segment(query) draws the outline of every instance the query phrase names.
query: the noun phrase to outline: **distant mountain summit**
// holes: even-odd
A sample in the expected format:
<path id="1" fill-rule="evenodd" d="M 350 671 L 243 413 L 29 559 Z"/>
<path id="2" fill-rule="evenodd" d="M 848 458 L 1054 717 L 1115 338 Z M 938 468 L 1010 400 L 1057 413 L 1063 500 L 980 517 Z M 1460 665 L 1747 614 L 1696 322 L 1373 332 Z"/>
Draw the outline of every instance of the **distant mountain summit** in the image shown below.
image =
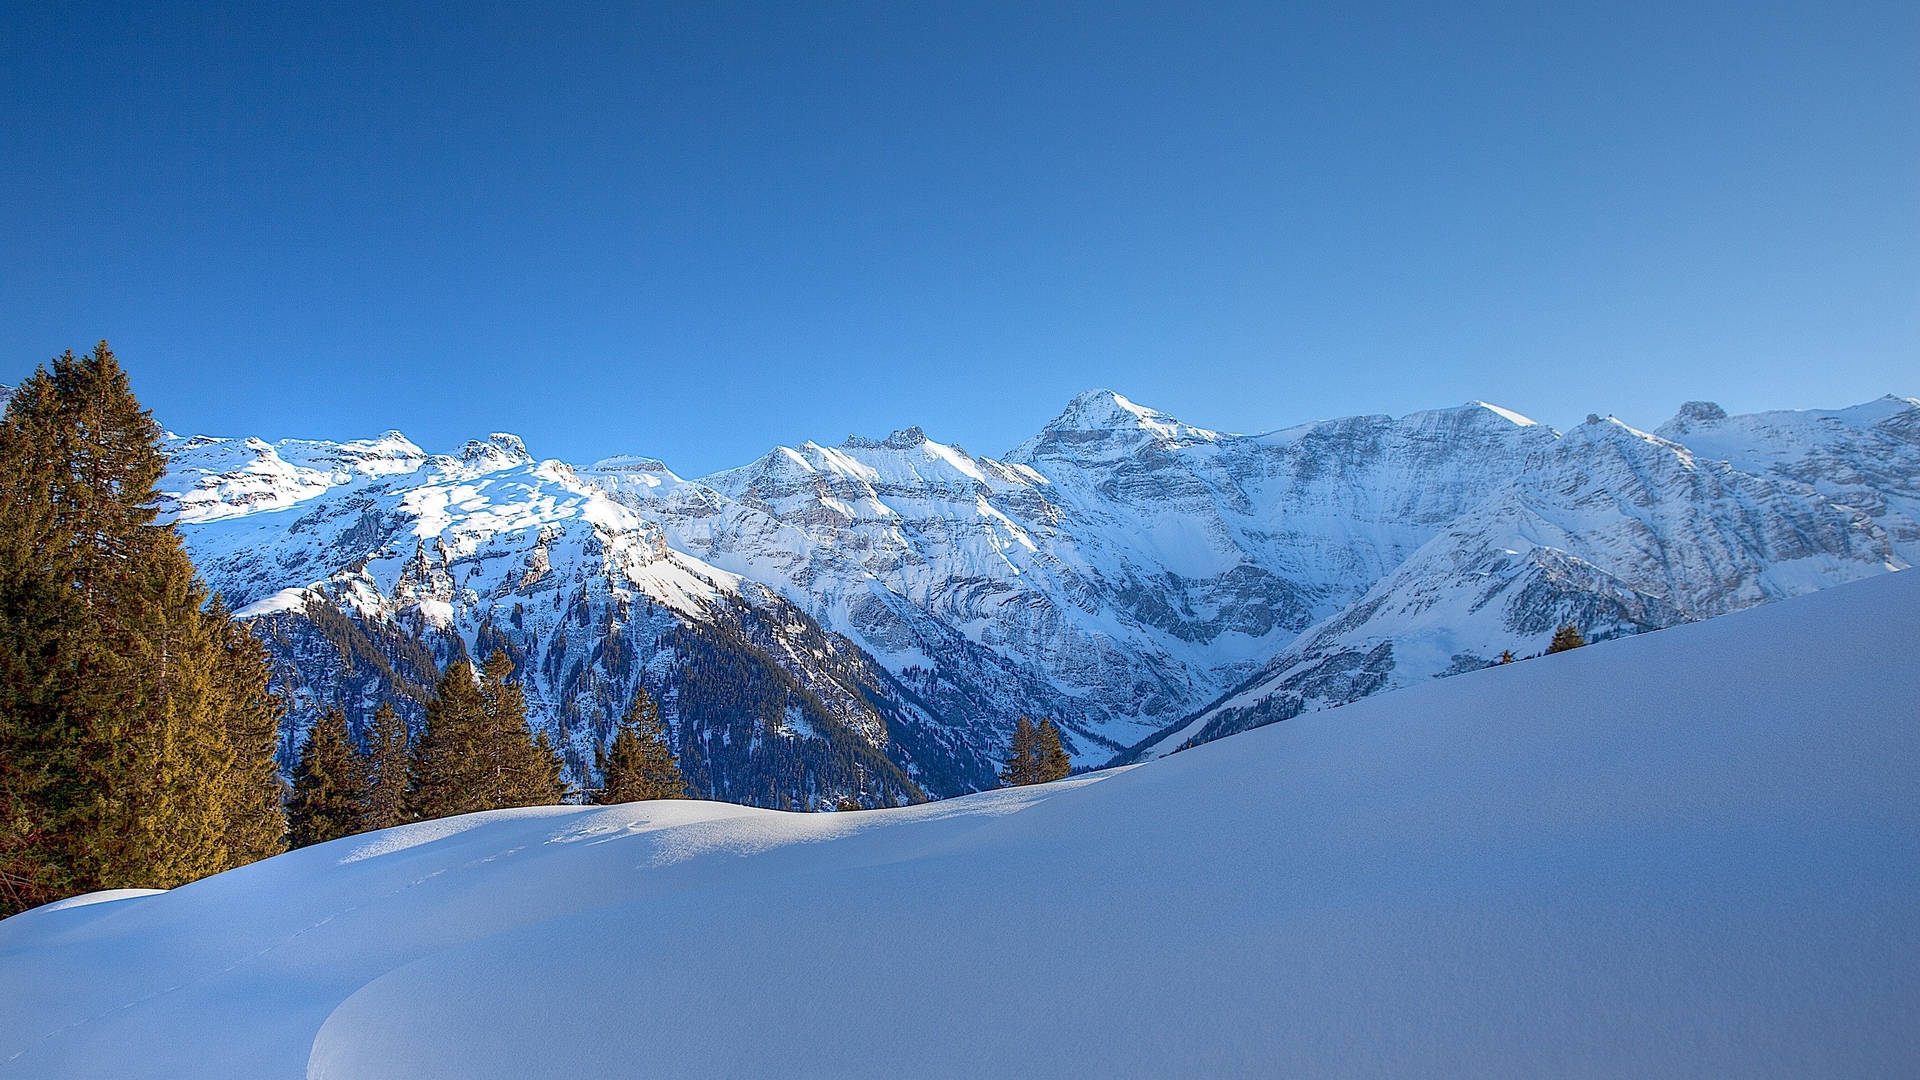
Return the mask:
<path id="1" fill-rule="evenodd" d="M 1011 724 L 1020 714 L 1055 718 L 1080 766 L 1152 755 L 1394 687 L 1542 651 L 1557 625 L 1574 622 L 1590 640 L 1656 629 L 1911 565 L 1920 555 L 1920 401 L 1890 397 L 1845 410 L 1738 415 L 1695 401 L 1652 434 L 1600 417 L 1564 433 L 1484 402 L 1406 415 L 1348 417 L 1247 436 L 1194 427 L 1104 389 L 1080 394 L 1033 438 L 992 460 L 909 427 L 880 438 L 775 448 L 752 463 L 689 481 L 651 457 L 615 457 L 586 466 L 535 460 L 516 436 L 496 433 L 451 455 L 429 455 L 397 432 L 348 443 L 171 437 L 162 508 L 178 523 L 200 568 L 266 640 L 296 706 L 284 749 L 290 754 L 317 709 L 337 704 L 359 723 L 383 700 L 417 718 L 437 664 L 503 649 L 517 661 L 534 718 L 565 747 L 576 777 L 638 686 L 655 693 L 696 786 L 715 797 L 775 806 L 871 805 L 990 787 Z"/>

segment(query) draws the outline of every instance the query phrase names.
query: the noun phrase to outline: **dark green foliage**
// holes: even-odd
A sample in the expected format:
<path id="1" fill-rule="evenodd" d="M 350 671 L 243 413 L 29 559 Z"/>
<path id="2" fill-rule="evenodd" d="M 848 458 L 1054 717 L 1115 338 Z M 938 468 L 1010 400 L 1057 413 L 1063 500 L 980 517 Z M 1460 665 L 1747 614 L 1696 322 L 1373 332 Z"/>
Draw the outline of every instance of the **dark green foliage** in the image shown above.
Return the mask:
<path id="1" fill-rule="evenodd" d="M 154 485 L 164 469 L 157 427 L 132 394 L 126 376 L 104 342 L 88 356 L 63 355 L 24 381 L 0 426 L 0 915 L 77 891 L 118 887 L 169 887 L 273 853 L 284 843 L 277 784 L 270 755 L 278 707 L 268 694 L 261 651 L 206 594 L 172 527 L 155 526 Z"/>
<path id="2" fill-rule="evenodd" d="M 1565 624 L 1557 629 L 1547 649 L 1548 655 L 1583 647 L 1589 643 L 1581 632 L 1574 624 Z"/>
<path id="3" fill-rule="evenodd" d="M 436 643 L 448 654 L 454 652 L 449 645 L 386 620 L 363 620 L 310 592 L 301 611 L 280 612 L 251 620 L 248 628 L 267 651 L 273 688 L 286 699 L 305 703 L 283 731 L 279 749 L 281 763 L 290 771 L 298 748 L 292 740 L 330 707 L 345 711 L 351 729 L 364 732 L 374 724 L 374 712 L 381 706 L 392 708 L 411 731 L 423 725 L 425 704 L 431 700 L 443 663 L 435 654 Z"/>
<path id="4" fill-rule="evenodd" d="M 543 730 L 535 734 L 525 768 L 515 792 L 513 805 L 557 805 L 566 802 L 568 788 L 564 779 L 564 760 L 552 743 L 547 733 Z"/>
<path id="5" fill-rule="evenodd" d="M 485 736 L 485 717 L 475 680 L 464 664 L 451 664 L 435 686 L 435 698 L 426 707 L 426 723 L 415 744 L 412 765 L 413 778 L 411 817 L 436 818 L 494 807 L 498 793 L 485 776 L 488 752 Z"/>
<path id="6" fill-rule="evenodd" d="M 290 844 L 297 848 L 336 839 L 361 831 L 369 789 L 367 762 L 352 744 L 344 713 L 331 709 L 314 725 L 294 771 L 292 794 L 286 806 Z"/>
<path id="7" fill-rule="evenodd" d="M 534 739 L 527 727 L 525 702 L 518 684 L 511 681 L 512 663 L 502 652 L 495 652 L 476 681 L 465 663 L 451 663 L 436 688 L 436 700 L 427 706 L 427 723 L 415 747 L 413 813 L 419 818 L 435 818 L 498 808 L 559 803 L 565 797 L 560 759 L 543 734 Z"/>
<path id="8" fill-rule="evenodd" d="M 1037 782 L 1043 783 L 1066 778 L 1072 771 L 1071 761 L 1062 744 L 1058 731 L 1049 719 L 1044 718 L 1040 721 L 1036 734 L 1036 767 Z"/>
<path id="9" fill-rule="evenodd" d="M 396 826 L 408 820 L 408 796 L 411 778 L 411 745 L 407 728 L 395 710 L 384 704 L 377 709 L 365 733 L 364 750 L 368 783 L 359 827 L 364 832 Z"/>
<path id="10" fill-rule="evenodd" d="M 255 861 L 285 850 L 287 843 L 283 804 L 286 791 L 274 755 L 284 711 L 280 697 L 270 692 L 270 666 L 263 647 L 246 628 L 232 620 L 222 598 L 216 593 L 207 611 L 225 661 L 216 665 L 214 674 L 225 702 L 226 743 L 234 749 L 234 759 L 224 778 L 228 786 L 227 845 L 235 866 Z"/>
<path id="11" fill-rule="evenodd" d="M 603 805 L 654 799 L 677 799 L 686 797 L 686 785 L 666 737 L 657 706 L 644 688 L 635 691 L 633 701 L 610 746 L 598 754 L 597 766 L 602 776 L 602 785 L 594 794 L 594 801 Z"/>
<path id="12" fill-rule="evenodd" d="M 1012 739 L 1007 761 L 1000 774 L 1002 786 L 1025 786 L 1041 782 L 1038 732 L 1031 720 L 1023 716 L 1018 719 Z"/>
<path id="13" fill-rule="evenodd" d="M 900 765 L 848 727 L 815 694 L 786 671 L 752 638 L 754 627 L 718 622 L 698 627 L 677 626 L 663 634 L 663 644 L 675 654 L 665 690 L 677 707 L 679 764 L 693 796 L 780 809 L 810 809 L 834 805 L 841 793 L 855 793 L 863 805 L 889 806 L 921 801 L 925 794 Z M 789 716 L 804 723 L 814 737 L 805 737 L 787 724 Z"/>

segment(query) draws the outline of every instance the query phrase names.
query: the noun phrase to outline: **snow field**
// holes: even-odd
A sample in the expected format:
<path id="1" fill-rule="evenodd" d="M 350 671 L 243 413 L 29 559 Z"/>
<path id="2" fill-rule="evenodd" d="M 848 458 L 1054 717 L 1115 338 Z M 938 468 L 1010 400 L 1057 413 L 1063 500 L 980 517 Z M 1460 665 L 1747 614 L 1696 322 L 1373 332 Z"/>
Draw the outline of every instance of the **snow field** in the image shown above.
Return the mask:
<path id="1" fill-rule="evenodd" d="M 1910 1076 L 1920 1047 L 1920 575 L 1900 572 L 1708 621 L 1404 689 L 1212 743 L 1125 772 L 893 811 L 797 816 L 703 802 L 501 811 L 309 848 L 165 893 L 34 911 L 0 923 L 0 1077 L 435 1077 L 1282 1076 Z"/>

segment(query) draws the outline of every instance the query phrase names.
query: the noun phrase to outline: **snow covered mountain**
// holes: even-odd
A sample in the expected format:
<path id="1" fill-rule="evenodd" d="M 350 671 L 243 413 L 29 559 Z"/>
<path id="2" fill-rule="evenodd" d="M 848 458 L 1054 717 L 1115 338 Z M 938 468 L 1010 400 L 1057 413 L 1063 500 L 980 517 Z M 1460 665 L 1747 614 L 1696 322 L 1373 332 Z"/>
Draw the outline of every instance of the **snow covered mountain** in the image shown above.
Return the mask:
<path id="1" fill-rule="evenodd" d="M 1564 434 L 1482 402 L 1405 416 L 1351 417 L 1250 436 L 1199 429 L 1105 391 L 1089 391 L 1004 459 L 983 458 L 910 427 L 885 438 L 782 447 L 743 467 L 688 481 L 653 459 L 621 457 L 582 467 L 533 460 L 515 437 L 497 434 L 450 456 L 429 455 L 397 433 L 352 443 L 172 439 L 165 500 L 208 578 L 262 633 L 300 707 L 287 748 L 315 708 L 338 703 L 358 721 L 385 699 L 417 714 L 437 664 L 503 647 L 520 662 L 534 714 L 568 747 L 576 775 L 638 684 L 660 696 L 703 792 L 764 805 L 872 804 L 987 787 L 1009 725 L 1019 714 L 1054 716 L 1080 765 L 1158 754 L 1289 715 L 1487 664 L 1505 650 L 1531 655 L 1563 621 L 1599 639 L 1671 625 L 1906 566 L 1920 553 L 1920 403 L 1893 397 L 1848 410 L 1735 417 L 1695 402 L 1655 435 L 1599 418 Z"/>
<path id="2" fill-rule="evenodd" d="M 1920 1056 L 1920 729 L 1913 712 L 1920 685 L 1920 575 L 1899 573 L 1664 632 L 1425 684 L 1129 769 L 886 811 L 798 814 L 689 801 L 506 810 L 410 825 L 309 847 L 168 891 L 80 896 L 0 921 L 0 1075 L 38 1078 L 408 1080 L 550 1077 L 1543 1077 L 1885 1077 L 1910 1075 Z"/>
<path id="3" fill-rule="evenodd" d="M 1749 472 L 1613 420 L 1597 418 L 1556 439 L 1510 480 L 1416 551 L 1350 608 L 1313 629 L 1221 699 L 1127 755 L 1159 754 L 1422 679 L 1487 666 L 1507 650 L 1523 657 L 1541 652 L 1557 626 L 1573 622 L 1590 639 L 1604 639 L 1713 616 L 1909 565 L 1910 547 L 1891 538 L 1912 527 L 1903 497 L 1920 477 L 1920 409 L 1911 401 L 1891 409 L 1884 401 L 1835 415 L 1876 415 L 1892 424 L 1871 424 L 1865 437 L 1848 425 L 1825 448 L 1874 440 L 1869 452 L 1846 455 L 1849 464 L 1803 467 L 1798 477 L 1779 470 Z M 1871 464 L 1875 480 L 1863 481 L 1854 461 Z"/>

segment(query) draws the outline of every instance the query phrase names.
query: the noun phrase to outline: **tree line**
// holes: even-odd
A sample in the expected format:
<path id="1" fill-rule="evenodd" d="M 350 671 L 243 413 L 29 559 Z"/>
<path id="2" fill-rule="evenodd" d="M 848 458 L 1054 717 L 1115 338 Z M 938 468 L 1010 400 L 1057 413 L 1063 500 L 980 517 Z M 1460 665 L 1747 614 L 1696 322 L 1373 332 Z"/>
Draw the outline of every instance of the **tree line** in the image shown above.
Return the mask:
<path id="1" fill-rule="evenodd" d="M 155 485 L 165 468 L 157 426 L 135 399 L 110 349 L 103 343 L 87 356 L 62 355 L 22 382 L 0 423 L 0 815 L 0 914 L 74 893 L 111 887 L 170 887 L 272 854 L 284 846 L 280 782 L 272 754 L 282 708 L 267 691 L 268 669 L 261 647 L 203 587 L 174 529 L 155 526 Z"/>
<path id="2" fill-rule="evenodd" d="M 291 791 L 273 759 L 284 706 L 271 691 L 265 650 L 199 579 L 174 527 L 157 522 L 156 486 L 166 467 L 159 427 L 140 405 L 110 348 L 103 342 L 84 357 L 66 352 L 22 381 L 0 421 L 0 917 L 83 891 L 127 887 L 168 888 L 318 840 L 403 821 L 567 798 L 554 748 L 527 729 L 524 699 L 505 658 L 497 655 L 477 674 L 464 661 L 448 665 L 417 740 L 388 709 L 356 743 L 341 716 L 322 720 L 303 749 Z M 607 783 L 592 796 L 607 801 L 685 795 L 654 704 L 641 692 L 600 761 Z"/>
<path id="3" fill-rule="evenodd" d="M 389 706 L 381 705 L 361 740 L 355 740 L 342 710 L 329 710 L 315 725 L 295 765 L 287 810 L 289 842 L 295 848 L 410 822 L 501 808 L 562 804 L 571 795 L 562 779 L 562 759 L 543 732 L 530 734 L 522 689 L 511 679 L 513 664 L 503 651 L 496 650 L 476 675 L 466 663 L 451 663 L 437 684 L 420 737 L 411 740 L 405 724 Z M 686 787 L 651 696 L 641 687 L 609 744 L 599 749 L 596 762 L 603 785 L 586 793 L 596 803 L 687 798 Z"/>

